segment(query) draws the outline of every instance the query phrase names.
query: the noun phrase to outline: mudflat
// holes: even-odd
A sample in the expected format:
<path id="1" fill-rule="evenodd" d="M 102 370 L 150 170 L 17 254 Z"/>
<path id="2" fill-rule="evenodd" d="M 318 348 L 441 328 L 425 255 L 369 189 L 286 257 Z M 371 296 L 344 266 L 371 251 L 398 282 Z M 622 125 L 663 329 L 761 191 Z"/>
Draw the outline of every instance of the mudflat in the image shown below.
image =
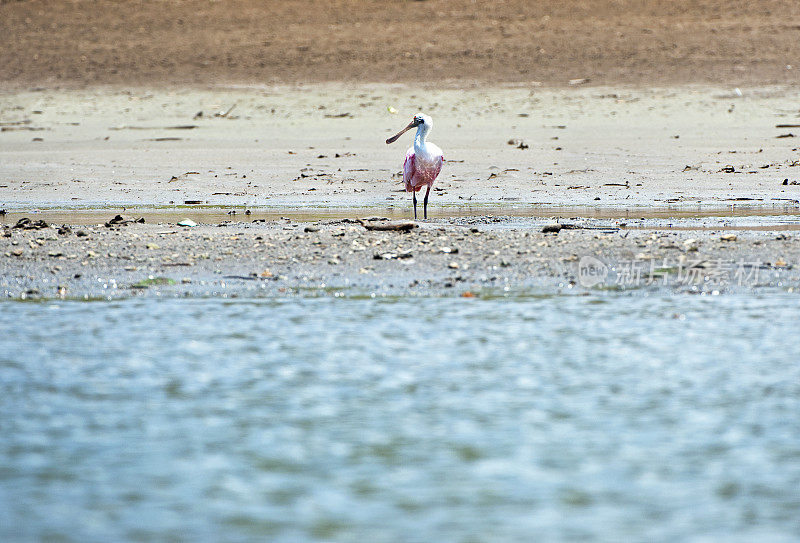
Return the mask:
<path id="1" fill-rule="evenodd" d="M 0 160 L 0 209 L 6 209 L 0 246 L 1 293 L 6 297 L 107 297 L 150 295 L 282 295 L 294 292 L 377 294 L 464 294 L 484 296 L 508 289 L 659 289 L 714 293 L 740 288 L 797 288 L 795 231 L 800 213 L 797 149 L 797 91 L 792 86 L 728 89 L 695 86 L 663 89 L 607 88 L 551 89 L 523 86 L 468 91 L 434 90 L 423 93 L 403 85 L 317 85 L 297 86 L 160 90 L 103 89 L 13 92 L 2 95 L 3 127 Z M 431 196 L 430 217 L 410 233 L 368 231 L 352 220 L 376 215 L 403 222 L 412 219 L 411 201 L 402 188 L 400 172 L 407 139 L 389 147 L 383 141 L 420 109 L 434 116 L 431 138 L 445 149 L 446 164 Z M 127 219 L 146 217 L 145 223 L 103 225 L 119 212 Z M 556 234 L 541 231 L 555 221 L 568 225 Z M 32 228 L 21 219 L 47 222 L 47 228 Z M 200 227 L 178 227 L 182 218 L 191 218 Z"/>
<path id="2" fill-rule="evenodd" d="M 139 223 L 133 215 L 102 223 L 67 227 L 31 222 L 0 227 L 0 296 L 14 298 L 113 298 L 137 296 L 286 296 L 295 294 L 349 296 L 426 295 L 498 296 L 507 292 L 558 293 L 596 292 L 605 290 L 660 293 L 681 292 L 716 294 L 754 289 L 793 292 L 800 287 L 800 268 L 795 265 L 800 257 L 795 228 L 753 226 L 752 222 L 730 220 L 723 226 L 710 219 L 700 225 L 695 220 L 563 219 L 558 223 L 548 220 L 505 217 L 468 217 L 430 220 L 406 232 L 371 230 L 388 224 L 383 220 L 332 219 L 308 222 L 288 219 L 263 221 L 235 218 L 215 224 L 180 226 L 176 222 Z"/>
<path id="3" fill-rule="evenodd" d="M 7 297 L 89 296 L 128 295 L 145 293 L 216 294 L 352 287 L 363 293 L 442 293 L 513 288 L 675 288 L 710 293 L 736 287 L 795 288 L 793 237 L 800 211 L 800 117 L 797 69 L 800 6 L 795 2 L 469 2 L 282 2 L 32 2 L 0 2 L 0 200 L 2 293 Z M 446 164 L 432 192 L 428 219 L 408 234 L 369 232 L 352 220 L 374 216 L 405 222 L 413 217 L 409 195 L 403 192 L 400 171 L 410 135 L 389 147 L 383 142 L 421 110 L 435 119 L 430 139 L 444 149 Z M 102 225 L 117 213 L 146 223 Z M 616 280 L 621 269 L 638 269 L 635 283 Z M 555 221 L 567 226 L 557 234 L 541 231 Z M 21 219 L 46 222 L 46 228 L 30 229 Z M 184 229 L 176 224 L 185 217 L 201 225 Z M 719 282 L 719 267 L 738 272 Z M 604 271 L 604 282 L 593 282 L 591 273 Z"/>

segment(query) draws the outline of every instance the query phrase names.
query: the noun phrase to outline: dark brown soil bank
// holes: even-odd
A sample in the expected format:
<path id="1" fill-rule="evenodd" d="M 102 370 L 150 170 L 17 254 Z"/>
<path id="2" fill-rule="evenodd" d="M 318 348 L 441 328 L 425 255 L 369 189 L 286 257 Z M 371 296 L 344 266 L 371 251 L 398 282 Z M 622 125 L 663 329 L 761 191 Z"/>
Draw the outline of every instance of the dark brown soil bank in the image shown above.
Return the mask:
<path id="1" fill-rule="evenodd" d="M 800 3 L 795 0 L 732 1 L 704 0 L 648 1 L 644 0 L 476 1 L 313 1 L 199 0 L 129 1 L 89 0 L 0 0 L 0 84 L 9 87 L 106 84 L 152 85 L 231 83 L 285 83 L 330 81 L 464 83 L 531 82 L 566 86 L 572 79 L 587 78 L 591 84 L 633 84 L 660 85 L 702 83 L 739 86 L 797 83 L 800 60 Z"/>

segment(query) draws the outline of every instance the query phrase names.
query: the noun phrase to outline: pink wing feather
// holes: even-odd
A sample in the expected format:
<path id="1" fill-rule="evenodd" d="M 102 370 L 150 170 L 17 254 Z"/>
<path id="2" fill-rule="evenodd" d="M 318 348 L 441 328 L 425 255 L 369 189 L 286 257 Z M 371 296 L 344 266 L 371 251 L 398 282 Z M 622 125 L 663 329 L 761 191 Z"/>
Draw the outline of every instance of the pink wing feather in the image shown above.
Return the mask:
<path id="1" fill-rule="evenodd" d="M 405 188 L 408 193 L 413 190 L 412 181 L 415 175 L 415 155 L 412 147 L 407 152 L 404 164 L 403 171 L 403 179 L 405 184 Z"/>
<path id="2" fill-rule="evenodd" d="M 403 170 L 403 178 L 406 192 L 418 191 L 426 184 L 429 188 L 438 176 L 443 165 L 444 158 L 440 155 L 435 165 L 431 168 L 418 170 L 416 166 L 415 154 L 412 147 L 407 152 Z"/>
<path id="3" fill-rule="evenodd" d="M 442 155 L 440 155 L 437 162 L 433 175 L 432 181 L 436 179 L 438 176 L 442 168 L 444 160 Z"/>

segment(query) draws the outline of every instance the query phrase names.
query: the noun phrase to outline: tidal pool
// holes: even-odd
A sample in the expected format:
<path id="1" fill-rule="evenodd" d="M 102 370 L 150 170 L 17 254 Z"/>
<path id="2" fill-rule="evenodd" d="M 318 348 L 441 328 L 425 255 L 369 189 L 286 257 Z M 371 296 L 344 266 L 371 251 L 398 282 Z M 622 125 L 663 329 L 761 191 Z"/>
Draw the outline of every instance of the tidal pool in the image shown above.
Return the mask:
<path id="1" fill-rule="evenodd" d="M 132 299 L 104 302 L 0 302 L 0 541 L 389 541 L 796 541 L 800 536 L 800 306 L 796 294 L 763 293 L 720 296 L 600 294 L 587 296 L 514 296 L 482 299 L 438 298 Z"/>

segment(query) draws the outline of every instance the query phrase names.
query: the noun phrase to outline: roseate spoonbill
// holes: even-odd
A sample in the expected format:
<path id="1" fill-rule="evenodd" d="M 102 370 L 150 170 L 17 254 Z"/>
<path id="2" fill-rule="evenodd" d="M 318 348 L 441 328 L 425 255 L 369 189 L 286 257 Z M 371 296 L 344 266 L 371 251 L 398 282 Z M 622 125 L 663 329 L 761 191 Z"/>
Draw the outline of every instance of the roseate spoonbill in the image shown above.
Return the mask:
<path id="1" fill-rule="evenodd" d="M 423 204 L 424 212 L 424 218 L 427 219 L 427 206 L 429 193 L 434 182 L 441 170 L 444 160 L 442 151 L 437 145 L 426 141 L 426 137 L 432 126 L 432 118 L 422 113 L 415 115 L 411 123 L 395 135 L 387 139 L 385 143 L 390 144 L 397 140 L 402 134 L 413 128 L 417 128 L 413 146 L 407 150 L 403 169 L 403 177 L 406 192 L 412 192 L 412 199 L 414 207 L 414 219 L 417 219 L 417 205 L 416 194 L 423 186 L 427 186 Z"/>

